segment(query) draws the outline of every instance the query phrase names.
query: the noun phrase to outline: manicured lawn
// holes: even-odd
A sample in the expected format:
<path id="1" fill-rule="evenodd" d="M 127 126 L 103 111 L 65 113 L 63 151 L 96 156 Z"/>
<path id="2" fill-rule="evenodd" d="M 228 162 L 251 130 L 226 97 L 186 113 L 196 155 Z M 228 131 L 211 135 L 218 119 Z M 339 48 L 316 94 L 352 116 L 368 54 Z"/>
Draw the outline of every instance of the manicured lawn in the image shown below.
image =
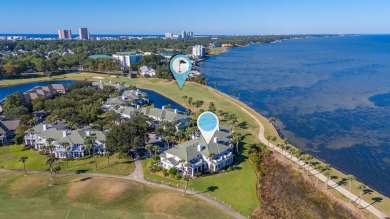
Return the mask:
<path id="1" fill-rule="evenodd" d="M 135 167 L 134 162 L 119 159 L 114 155 L 110 157 L 110 164 L 108 165 L 106 157 L 101 157 L 97 158 L 98 170 L 95 169 L 95 158 L 82 159 L 78 159 L 69 161 L 69 168 L 66 168 L 66 162 L 62 160 L 56 161 L 55 165 L 61 165 L 61 172 L 95 172 L 111 174 L 122 175 L 128 175 L 133 172 Z M 13 169 L 23 169 L 23 165 L 21 162 L 17 161 L 20 156 L 27 156 L 28 158 L 26 165 L 26 170 L 47 170 L 48 166 L 44 166 L 45 156 L 41 155 L 37 152 L 33 150 L 25 150 L 22 146 L 16 145 L 10 146 L 0 146 L 0 168 Z"/>
<path id="2" fill-rule="evenodd" d="M 222 53 L 226 52 L 228 48 L 224 47 L 218 47 L 214 48 L 210 48 L 208 49 L 209 51 L 209 55 L 220 55 Z"/>
<path id="3" fill-rule="evenodd" d="M 89 177 L 77 175 L 65 176 L 60 175 L 56 180 L 54 186 L 48 186 L 50 180 L 48 174 L 34 174 L 26 176 L 18 173 L 0 173 L 0 218 L 118 218 L 227 218 L 233 218 L 220 209 L 208 203 L 193 196 L 183 196 L 181 192 L 154 187 L 128 180 L 99 177 Z"/>

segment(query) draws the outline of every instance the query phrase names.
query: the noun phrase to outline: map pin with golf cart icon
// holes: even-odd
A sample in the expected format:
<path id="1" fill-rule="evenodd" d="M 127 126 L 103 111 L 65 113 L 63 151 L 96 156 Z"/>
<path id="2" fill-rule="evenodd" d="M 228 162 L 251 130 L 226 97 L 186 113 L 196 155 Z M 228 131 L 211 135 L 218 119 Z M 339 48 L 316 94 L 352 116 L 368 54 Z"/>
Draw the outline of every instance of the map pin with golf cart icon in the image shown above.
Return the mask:
<path id="1" fill-rule="evenodd" d="M 188 76 L 191 71 L 192 65 L 192 61 L 185 55 L 177 55 L 172 58 L 171 57 L 170 65 L 170 69 L 177 82 L 180 89 L 182 89 L 183 86 Z"/>

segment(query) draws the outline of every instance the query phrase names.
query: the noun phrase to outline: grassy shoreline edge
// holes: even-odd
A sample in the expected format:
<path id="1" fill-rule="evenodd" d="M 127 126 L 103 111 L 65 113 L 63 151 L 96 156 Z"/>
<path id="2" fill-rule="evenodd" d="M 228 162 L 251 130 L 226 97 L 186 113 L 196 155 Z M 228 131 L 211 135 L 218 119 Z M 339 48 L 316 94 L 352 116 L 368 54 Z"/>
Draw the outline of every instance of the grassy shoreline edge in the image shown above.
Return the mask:
<path id="1" fill-rule="evenodd" d="M 96 76 L 105 76 L 106 81 L 108 78 L 113 81 L 121 81 L 122 78 L 110 78 L 108 74 L 86 73 L 74 73 L 72 74 L 63 75 L 59 76 L 55 76 L 51 79 L 46 77 L 27 79 L 23 79 L 23 81 L 19 81 L 15 80 L 14 83 L 8 83 L 11 81 L 0 81 L 0 87 L 12 86 L 15 85 L 41 81 L 71 80 L 95 80 L 91 77 Z M 248 106 L 246 104 L 210 87 L 202 85 L 196 84 L 204 89 L 208 89 L 212 92 L 229 99 L 229 100 L 233 101 L 247 110 L 253 115 L 257 118 L 263 123 L 265 130 L 265 136 L 269 135 L 273 135 L 278 137 L 278 141 L 275 143 L 281 143 L 282 141 L 278 134 L 276 130 L 268 120 L 260 114 Z M 129 79 L 125 78 L 126 85 L 136 85 L 141 88 L 151 90 L 159 93 L 176 102 L 181 105 L 184 105 L 180 103 L 181 102 L 163 93 L 159 92 L 159 89 L 154 88 L 149 86 L 154 83 L 172 84 L 166 80 L 156 79 L 149 79 L 151 83 L 147 84 L 144 88 L 141 83 L 145 81 L 144 79 Z M 387 197 L 381 194 L 374 191 L 375 195 L 379 195 L 385 198 L 381 203 L 376 203 L 376 207 L 386 214 L 389 214 L 390 210 L 387 205 L 390 201 Z M 332 174 L 340 178 L 346 178 L 346 174 L 334 168 L 331 169 L 335 172 Z M 344 196 L 344 199 L 341 194 L 335 196 L 343 200 L 347 200 Z M 353 193 L 357 195 L 358 194 L 358 190 L 352 190 Z M 353 185 L 356 185 L 360 182 L 356 181 Z M 186 82 L 189 84 L 193 84 L 194 83 Z M 324 162 L 317 160 L 313 160 L 315 161 Z M 365 200 L 370 202 L 372 200 Z M 365 198 L 363 196 L 363 201 Z"/>

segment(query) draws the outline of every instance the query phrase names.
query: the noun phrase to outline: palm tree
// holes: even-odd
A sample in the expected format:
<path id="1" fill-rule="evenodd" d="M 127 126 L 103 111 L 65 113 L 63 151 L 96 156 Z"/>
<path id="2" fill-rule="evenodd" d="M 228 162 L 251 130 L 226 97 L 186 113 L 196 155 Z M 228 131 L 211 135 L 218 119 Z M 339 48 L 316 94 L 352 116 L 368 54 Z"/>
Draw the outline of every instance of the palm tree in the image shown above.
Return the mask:
<path id="1" fill-rule="evenodd" d="M 277 142 L 277 137 L 276 136 L 272 136 L 271 139 L 273 143 L 273 150 L 275 146 L 275 144 L 276 140 Z"/>
<path id="2" fill-rule="evenodd" d="M 307 168 L 307 173 L 309 176 L 309 170 L 311 162 L 311 160 L 314 158 L 310 155 L 305 156 L 307 157 L 307 163 L 308 161 Z"/>
<path id="3" fill-rule="evenodd" d="M 189 105 L 189 107 L 192 103 L 193 98 L 192 97 L 188 97 L 187 101 Z"/>
<path id="4" fill-rule="evenodd" d="M 188 183 L 190 179 L 190 176 L 188 174 L 184 174 L 186 175 L 183 175 L 183 179 L 186 183 L 184 193 L 184 195 L 186 195 L 186 191 L 188 187 Z"/>
<path id="5" fill-rule="evenodd" d="M 330 179 L 330 177 L 332 172 L 329 168 L 328 170 L 324 171 L 324 175 L 326 176 L 325 185 L 326 188 L 328 189 L 328 188 L 327 184 Z"/>
<path id="6" fill-rule="evenodd" d="M 188 102 L 186 101 L 188 97 L 189 96 L 186 95 L 182 96 L 182 98 L 185 104 L 186 103 Z"/>
<path id="7" fill-rule="evenodd" d="M 233 134 L 234 131 L 234 128 L 237 123 L 238 123 L 237 116 L 234 114 L 230 114 L 228 117 L 229 124 L 231 128 Z"/>
<path id="8" fill-rule="evenodd" d="M 277 120 L 278 119 L 274 117 L 270 117 L 269 120 L 274 127 L 274 124 Z"/>
<path id="9" fill-rule="evenodd" d="M 209 158 L 211 162 L 212 163 L 213 163 L 212 160 L 215 155 L 215 153 L 211 153 L 209 154 Z M 210 174 L 213 174 L 213 168 L 210 163 Z"/>
<path id="10" fill-rule="evenodd" d="M 286 145 L 284 144 L 278 144 L 278 147 L 279 145 L 283 152 L 284 152 L 286 148 Z"/>
<path id="11" fill-rule="evenodd" d="M 185 131 L 183 130 L 178 131 L 176 134 L 175 132 L 175 136 L 180 143 L 182 139 L 187 140 L 187 136 Z"/>
<path id="12" fill-rule="evenodd" d="M 285 139 L 284 139 L 283 143 L 285 147 L 284 148 L 285 156 L 287 156 L 287 151 L 289 142 L 287 138 Z"/>
<path id="13" fill-rule="evenodd" d="M 107 166 L 109 166 L 110 157 L 112 154 L 112 152 L 108 150 L 107 150 L 104 155 L 107 159 Z"/>
<path id="14" fill-rule="evenodd" d="M 52 166 L 55 161 L 55 158 L 54 157 L 50 155 L 50 156 L 47 157 L 45 161 L 45 165 L 48 166 L 49 166 L 50 170 L 51 177 L 51 181 L 49 185 L 50 186 L 52 185 L 53 181 L 53 168 Z"/>
<path id="15" fill-rule="evenodd" d="M 61 167 L 59 166 L 57 166 L 53 168 L 53 175 L 54 173 L 51 183 L 52 186 L 54 184 L 54 180 L 55 180 L 57 173 L 58 175 L 61 169 Z"/>
<path id="16" fill-rule="evenodd" d="M 46 139 L 47 144 L 48 143 L 47 147 L 49 150 L 51 154 L 52 152 L 54 148 L 55 147 L 51 144 L 55 141 L 53 138 L 50 138 Z"/>
<path id="17" fill-rule="evenodd" d="M 355 176 L 352 175 L 352 174 L 348 174 L 350 175 L 347 175 L 347 179 L 349 182 L 349 192 L 351 192 L 351 190 L 352 182 L 356 179 Z M 352 197 L 350 197 L 350 202 L 352 202 Z"/>
<path id="18" fill-rule="evenodd" d="M 268 135 L 266 137 L 267 140 L 267 144 L 269 148 L 269 143 L 272 138 L 272 136 Z"/>
<path id="19" fill-rule="evenodd" d="M 174 137 L 172 136 L 168 136 L 164 137 L 164 138 L 167 143 L 168 147 L 169 150 L 170 146 L 170 143 L 173 143 L 174 141 Z"/>
<path id="20" fill-rule="evenodd" d="M 85 145 L 87 150 L 90 155 L 92 150 L 92 155 L 94 158 L 95 165 L 95 169 L 96 171 L 98 167 L 97 164 L 97 157 L 94 149 L 94 145 L 96 137 L 90 136 L 86 136 L 84 140 L 84 145 Z"/>
<path id="21" fill-rule="evenodd" d="M 361 185 L 360 183 L 357 187 L 358 190 L 360 190 L 359 200 L 359 204 L 358 204 L 360 209 L 361 205 L 361 202 L 363 193 L 366 188 L 366 185 L 365 185 L 361 183 Z"/>
<path id="22" fill-rule="evenodd" d="M 160 147 L 158 145 L 154 145 L 156 146 L 153 146 L 154 156 L 155 160 L 157 160 L 157 155 L 159 151 L 160 153 Z"/>
<path id="23" fill-rule="evenodd" d="M 28 158 L 27 156 L 21 156 L 18 158 L 18 162 L 19 161 L 23 163 L 25 175 L 24 176 L 28 175 L 27 174 L 26 172 L 26 168 L 25 164 Z"/>
<path id="24" fill-rule="evenodd" d="M 68 157 L 69 151 L 67 147 L 71 144 L 67 142 L 61 142 L 60 144 L 63 148 L 64 146 L 64 150 L 66 162 L 66 168 L 68 168 L 68 161 L 69 161 Z"/>
<path id="25" fill-rule="evenodd" d="M 297 166 L 299 169 L 299 164 L 301 160 L 301 157 L 303 153 L 303 151 L 299 149 L 296 149 L 295 152 L 295 154 L 298 160 L 297 161 Z"/>
<path id="26" fill-rule="evenodd" d="M 232 143 L 235 144 L 236 148 L 236 153 L 239 154 L 239 144 L 242 139 L 242 137 L 241 133 L 236 132 L 238 133 L 233 133 L 233 136 Z"/>
<path id="27" fill-rule="evenodd" d="M 293 156 L 296 152 L 296 148 L 290 148 L 289 150 L 291 160 Z"/>
<path id="28" fill-rule="evenodd" d="M 149 151 L 149 156 L 150 154 L 149 158 L 151 158 L 152 151 L 153 149 L 153 145 L 151 144 L 147 144 L 145 147 L 145 149 Z"/>

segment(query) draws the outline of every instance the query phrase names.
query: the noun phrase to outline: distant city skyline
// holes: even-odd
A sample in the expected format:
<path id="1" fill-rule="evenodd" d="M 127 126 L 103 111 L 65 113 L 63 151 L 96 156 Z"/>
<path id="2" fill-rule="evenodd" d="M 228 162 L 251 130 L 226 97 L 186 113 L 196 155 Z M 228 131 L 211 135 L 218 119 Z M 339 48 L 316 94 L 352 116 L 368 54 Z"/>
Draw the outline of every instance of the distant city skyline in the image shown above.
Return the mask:
<path id="1" fill-rule="evenodd" d="M 333 33 L 356 34 L 390 34 L 390 28 L 388 24 L 390 17 L 388 12 L 390 5 L 390 1 L 384 0 L 371 1 L 361 0 L 338 0 L 318 1 L 296 0 L 264 1 L 250 0 L 239 2 L 234 0 L 212 1 L 201 0 L 194 2 L 185 2 L 176 0 L 164 1 L 155 0 L 143 1 L 130 1 L 110 0 L 78 1 L 74 0 L 60 1 L 31 0 L 27 1 L 19 0 L 1 0 L 0 5 L 2 9 L 0 28 L 0 34 L 56 34 L 58 29 L 69 29 L 75 32 L 80 27 L 87 27 L 91 34 L 145 34 L 162 35 L 167 32 L 178 33 L 183 30 L 192 30 L 198 35 L 247 35 L 270 34 L 329 34 Z"/>

